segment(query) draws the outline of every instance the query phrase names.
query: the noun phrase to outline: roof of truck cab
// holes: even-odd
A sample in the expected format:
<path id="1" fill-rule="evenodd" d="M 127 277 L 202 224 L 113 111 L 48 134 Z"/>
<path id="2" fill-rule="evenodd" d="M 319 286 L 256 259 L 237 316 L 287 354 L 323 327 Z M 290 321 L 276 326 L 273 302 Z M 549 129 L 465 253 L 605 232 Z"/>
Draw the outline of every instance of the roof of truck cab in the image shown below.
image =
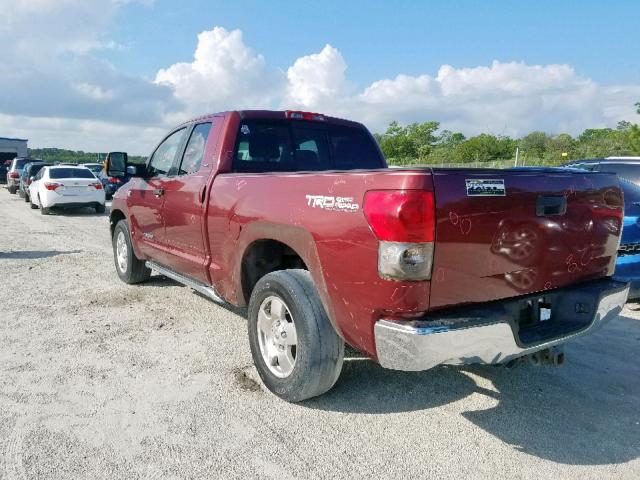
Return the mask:
<path id="1" fill-rule="evenodd" d="M 288 111 L 297 112 L 299 110 L 282 110 L 278 111 L 272 110 L 235 110 L 233 111 L 228 111 L 212 113 L 195 117 L 176 126 L 176 128 L 200 121 L 208 120 L 214 116 L 227 116 L 236 114 L 239 115 L 242 120 L 258 120 L 262 119 L 267 120 L 286 120 L 288 119 L 286 115 Z M 320 112 L 312 112 L 316 113 L 324 118 L 326 123 L 337 124 L 348 126 L 363 127 L 363 124 L 353 121 L 326 115 Z M 317 121 L 320 123 L 323 121 Z"/>

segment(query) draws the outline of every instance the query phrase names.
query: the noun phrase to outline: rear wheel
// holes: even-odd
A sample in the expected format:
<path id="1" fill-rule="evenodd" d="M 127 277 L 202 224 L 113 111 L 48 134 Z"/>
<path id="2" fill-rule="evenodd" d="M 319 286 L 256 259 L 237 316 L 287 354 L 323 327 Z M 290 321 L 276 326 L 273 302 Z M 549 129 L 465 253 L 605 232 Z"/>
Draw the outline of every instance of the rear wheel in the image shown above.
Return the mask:
<path id="1" fill-rule="evenodd" d="M 151 270 L 145 266 L 145 262 L 137 258 L 132 248 L 130 231 L 126 220 L 120 220 L 115 227 L 112 240 L 116 270 L 120 279 L 126 283 L 131 284 L 139 283 L 148 280 L 151 274 Z"/>
<path id="2" fill-rule="evenodd" d="M 105 205 L 101 204 L 97 204 L 95 208 L 96 213 L 101 214 L 105 212 Z"/>
<path id="3" fill-rule="evenodd" d="M 36 209 L 39 207 L 30 200 L 32 199 L 29 199 L 30 207 L 32 209 Z"/>
<path id="4" fill-rule="evenodd" d="M 30 202 L 30 198 L 28 194 L 26 194 L 26 191 L 23 197 L 25 202 L 28 203 Z"/>
<path id="5" fill-rule="evenodd" d="M 269 273 L 260 279 L 253 290 L 249 304 L 248 325 L 249 341 L 255 366 L 266 387 L 280 398 L 290 402 L 299 402 L 327 392 L 336 382 L 342 367 L 344 352 L 344 344 L 331 325 L 308 271 L 295 269 Z"/>
<path id="6" fill-rule="evenodd" d="M 49 207 L 45 207 L 41 206 L 40 211 L 42 215 L 49 215 L 51 211 Z"/>

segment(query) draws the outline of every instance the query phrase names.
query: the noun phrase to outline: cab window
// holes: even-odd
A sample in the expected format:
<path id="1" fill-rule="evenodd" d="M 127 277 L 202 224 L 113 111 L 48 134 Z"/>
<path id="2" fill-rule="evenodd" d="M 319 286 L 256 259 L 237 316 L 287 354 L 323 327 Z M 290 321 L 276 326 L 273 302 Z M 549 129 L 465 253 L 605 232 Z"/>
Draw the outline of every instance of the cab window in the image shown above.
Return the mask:
<path id="1" fill-rule="evenodd" d="M 161 143 L 153 154 L 148 165 L 147 172 L 149 177 L 162 176 L 167 175 L 173 165 L 178 154 L 179 149 L 182 144 L 186 129 L 187 128 L 183 128 L 174 132 L 170 135 Z"/>
<path id="2" fill-rule="evenodd" d="M 210 122 L 206 123 L 202 123 L 195 126 L 190 136 L 189 140 L 185 149 L 178 173 L 180 175 L 184 175 L 196 173 L 200 170 L 207 140 L 211 129 L 212 124 Z"/>

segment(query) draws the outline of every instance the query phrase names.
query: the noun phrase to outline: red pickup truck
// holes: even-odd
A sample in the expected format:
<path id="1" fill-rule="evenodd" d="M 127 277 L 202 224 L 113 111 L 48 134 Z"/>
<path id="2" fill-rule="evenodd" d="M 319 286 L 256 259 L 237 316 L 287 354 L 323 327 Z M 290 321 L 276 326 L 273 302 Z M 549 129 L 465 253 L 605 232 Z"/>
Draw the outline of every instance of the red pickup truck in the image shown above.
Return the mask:
<path id="1" fill-rule="evenodd" d="M 176 127 L 159 143 L 144 166 L 129 165 L 126 153 L 110 153 L 105 164 L 109 175 L 132 177 L 114 196 L 110 220 L 116 270 L 121 280 L 132 284 L 146 280 L 154 270 L 220 302 L 248 308 L 249 342 L 255 365 L 266 387 L 285 400 L 300 401 L 323 393 L 335 384 L 342 366 L 345 342 L 391 370 L 425 370 L 440 364 L 503 363 L 528 355 L 533 361 L 561 361 L 555 346 L 588 332 L 618 315 L 626 300 L 629 285 L 612 280 L 623 217 L 623 202 L 616 175 L 540 168 L 498 170 L 409 168 L 389 169 L 374 139 L 362 124 L 308 112 L 235 111 L 203 116 Z"/>

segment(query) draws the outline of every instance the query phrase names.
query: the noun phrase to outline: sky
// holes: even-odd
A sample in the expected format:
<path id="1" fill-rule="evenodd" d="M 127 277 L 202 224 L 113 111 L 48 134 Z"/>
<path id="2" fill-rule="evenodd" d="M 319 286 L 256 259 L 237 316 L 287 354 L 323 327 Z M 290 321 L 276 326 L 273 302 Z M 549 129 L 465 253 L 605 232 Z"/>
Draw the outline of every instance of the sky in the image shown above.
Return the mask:
<path id="1" fill-rule="evenodd" d="M 633 103 L 640 101 L 640 38 L 637 32 L 640 1 L 470 1 L 302 1 L 29 0 L 0 0 L 0 136 L 29 137 L 31 147 L 56 147 L 90 151 L 124 150 L 146 156 L 171 126 L 203 113 L 243 108 L 302 109 L 363 121 L 373 132 L 383 132 L 390 121 L 409 122 L 435 120 L 444 128 L 470 135 L 486 132 L 498 135 L 522 136 L 534 130 L 577 135 L 586 128 L 615 127 L 620 120 L 640 122 Z"/>

